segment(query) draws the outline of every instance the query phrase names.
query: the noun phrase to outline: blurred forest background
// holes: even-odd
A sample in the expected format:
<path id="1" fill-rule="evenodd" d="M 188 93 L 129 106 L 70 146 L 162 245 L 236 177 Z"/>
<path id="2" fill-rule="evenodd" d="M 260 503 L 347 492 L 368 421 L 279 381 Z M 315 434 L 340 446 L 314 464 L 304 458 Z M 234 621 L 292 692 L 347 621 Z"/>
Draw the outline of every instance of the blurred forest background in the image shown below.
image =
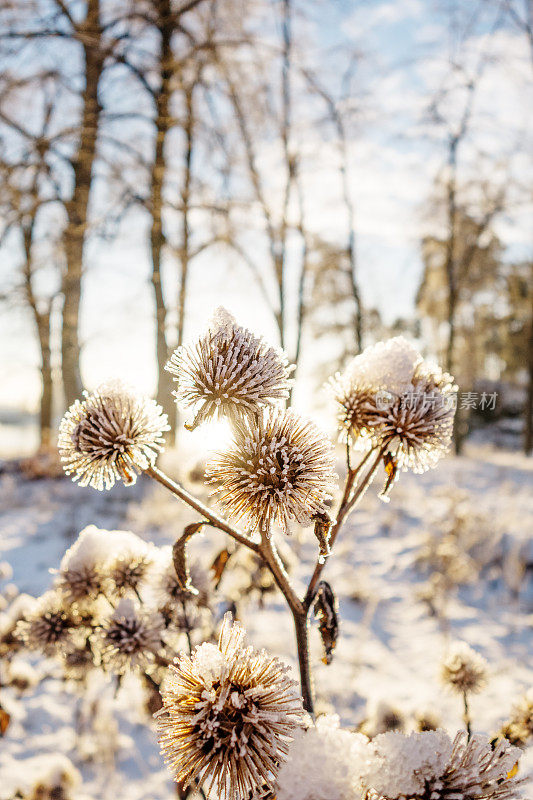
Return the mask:
<path id="1" fill-rule="evenodd" d="M 164 364 L 174 347 L 203 329 L 213 309 L 222 302 L 245 324 L 285 347 L 304 383 L 297 400 L 301 405 L 346 358 L 376 340 L 403 332 L 454 374 L 464 398 L 497 392 L 496 408 L 460 399 L 456 443 L 459 450 L 467 432 L 483 426 L 483 437 L 533 450 L 533 0 L 104 0 L 0 0 L 0 450 L 11 455 L 52 444 L 57 418 L 85 387 L 118 376 L 157 396 L 172 420 L 176 413 Z"/>

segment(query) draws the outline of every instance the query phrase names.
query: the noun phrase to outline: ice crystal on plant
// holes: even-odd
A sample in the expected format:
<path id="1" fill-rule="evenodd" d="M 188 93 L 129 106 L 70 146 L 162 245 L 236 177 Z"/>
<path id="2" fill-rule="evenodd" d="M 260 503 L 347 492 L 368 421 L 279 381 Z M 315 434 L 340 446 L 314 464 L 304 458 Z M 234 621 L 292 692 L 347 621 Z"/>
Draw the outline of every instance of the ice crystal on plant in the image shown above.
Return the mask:
<path id="1" fill-rule="evenodd" d="M 291 411 L 269 410 L 253 419 L 243 420 L 235 425 L 233 448 L 214 457 L 207 467 L 206 476 L 212 482 L 217 484 L 215 495 L 228 514 L 235 519 L 243 519 L 253 529 L 269 530 L 276 523 L 286 530 L 289 522 L 294 520 L 307 524 L 315 514 L 325 513 L 335 482 L 333 449 L 329 441 L 314 424 Z"/>
<path id="2" fill-rule="evenodd" d="M 433 467 L 449 448 L 452 436 L 455 411 L 456 388 L 450 375 L 441 372 L 438 368 L 432 369 L 423 361 L 416 367 L 410 386 L 400 394 L 392 394 L 390 402 L 381 403 L 374 420 L 374 430 L 380 446 L 387 448 L 401 469 L 410 469 L 419 474 Z"/>
<path id="3" fill-rule="evenodd" d="M 367 738 L 360 734 L 340 729 L 338 717 L 331 715 L 319 717 L 314 725 L 309 721 L 308 727 L 297 731 L 289 747 L 288 759 L 280 768 L 277 779 L 276 794 L 277 800 L 352 800 L 359 796 L 358 787 L 359 772 L 367 754 Z"/>
<path id="4" fill-rule="evenodd" d="M 123 672 L 128 668 L 132 669 L 139 666 L 144 667 L 152 662 L 155 654 L 161 647 L 161 637 L 163 629 L 163 618 L 157 613 L 144 611 L 132 598 L 122 598 L 111 617 L 103 624 L 100 636 L 103 665 L 112 667 L 114 671 Z"/>
<path id="5" fill-rule="evenodd" d="M 331 383 L 333 394 L 339 406 L 338 420 L 341 437 L 358 448 L 379 447 L 386 451 L 395 467 L 423 472 L 434 465 L 450 445 L 455 409 L 456 389 L 451 376 L 428 364 L 411 344 L 401 336 L 367 348 L 351 362 L 342 374 L 337 374 Z"/>
<path id="6" fill-rule="evenodd" d="M 245 631 L 226 615 L 217 645 L 205 643 L 194 650 L 191 656 L 182 654 L 175 666 L 171 666 L 162 690 L 163 708 L 157 715 L 161 750 L 176 780 L 188 785 L 197 778 L 210 794 L 232 800 L 254 796 L 258 786 L 265 785 L 272 788 L 280 763 L 286 759 L 289 741 L 301 720 L 301 700 L 295 682 L 287 676 L 287 669 L 279 660 L 251 647 L 244 647 Z"/>
<path id="7" fill-rule="evenodd" d="M 487 681 L 488 663 L 480 654 L 475 651 L 465 642 L 456 642 L 449 649 L 442 664 L 441 675 L 443 682 L 459 693 L 471 692 L 476 693 L 483 689 Z"/>
<path id="8" fill-rule="evenodd" d="M 291 383 L 289 376 L 291 371 L 285 353 L 268 345 L 250 331 L 238 325 L 230 314 L 223 308 L 218 308 L 207 332 L 195 345 L 179 347 L 172 355 L 166 367 L 177 383 L 176 400 L 185 407 L 194 407 L 197 411 L 192 427 L 212 419 L 217 416 L 225 416 L 234 421 L 246 414 L 260 409 L 288 396 Z"/>
<path id="9" fill-rule="evenodd" d="M 120 383 L 113 383 L 101 387 L 92 393 L 84 392 L 84 401 L 76 400 L 63 417 L 59 430 L 58 445 L 65 472 L 82 486 L 89 485 L 99 490 L 112 488 L 116 481 L 122 480 L 126 485 L 134 484 L 139 473 L 153 465 L 164 443 L 163 433 L 168 429 L 167 418 L 155 401 L 140 396 Z"/>

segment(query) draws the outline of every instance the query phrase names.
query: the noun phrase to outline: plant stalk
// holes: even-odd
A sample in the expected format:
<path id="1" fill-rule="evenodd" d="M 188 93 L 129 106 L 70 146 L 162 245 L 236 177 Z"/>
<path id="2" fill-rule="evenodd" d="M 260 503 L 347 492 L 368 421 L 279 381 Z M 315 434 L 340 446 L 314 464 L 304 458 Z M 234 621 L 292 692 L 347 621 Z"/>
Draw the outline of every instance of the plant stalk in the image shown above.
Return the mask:
<path id="1" fill-rule="evenodd" d="M 172 480 L 156 467 L 150 467 L 144 472 L 148 475 L 171 491 L 174 495 L 198 512 L 201 516 L 205 518 L 207 524 L 224 532 L 240 543 L 246 546 L 256 552 L 259 552 L 259 544 L 237 530 L 230 525 L 221 517 L 212 511 L 200 501 L 192 495 L 180 484 Z"/>

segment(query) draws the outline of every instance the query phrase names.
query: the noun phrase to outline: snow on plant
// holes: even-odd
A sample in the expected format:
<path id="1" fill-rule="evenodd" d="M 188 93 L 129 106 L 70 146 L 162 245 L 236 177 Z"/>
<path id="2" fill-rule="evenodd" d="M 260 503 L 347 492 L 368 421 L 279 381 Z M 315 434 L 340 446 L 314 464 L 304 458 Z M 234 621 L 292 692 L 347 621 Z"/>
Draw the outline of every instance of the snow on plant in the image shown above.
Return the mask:
<path id="1" fill-rule="evenodd" d="M 340 728 L 338 717 L 334 715 L 320 716 L 314 724 L 311 719 L 299 730 L 295 734 L 289 748 L 288 758 L 279 771 L 277 777 L 276 800 L 314 800 L 318 798 L 335 798 L 335 800 L 351 800 L 359 795 L 360 774 L 361 766 L 368 756 L 368 741 L 365 736 Z"/>
<path id="2" fill-rule="evenodd" d="M 340 729 L 337 721 L 314 719 L 314 694 L 308 636 L 313 610 L 329 663 L 333 655 L 339 628 L 336 594 L 321 575 L 347 517 L 353 512 L 382 467 L 386 483 L 380 495 L 386 501 L 401 469 L 422 472 L 434 466 L 450 445 L 455 410 L 456 388 L 451 377 L 426 362 L 402 336 L 366 349 L 331 384 L 338 408 L 339 437 L 346 447 L 346 475 L 339 505 L 331 507 L 335 486 L 332 446 L 314 424 L 284 407 L 290 388 L 288 357 L 240 326 L 221 308 L 206 333 L 197 343 L 177 349 L 166 366 L 177 382 L 176 400 L 196 413 L 190 428 L 217 417 L 229 420 L 234 442 L 211 459 L 206 475 L 226 516 L 220 515 L 160 470 L 154 461 L 162 448 L 166 419 L 154 402 L 104 387 L 70 408 L 60 428 L 60 450 L 67 472 L 83 485 L 109 490 L 117 479 L 131 484 L 142 470 L 197 513 L 198 520 L 188 525 L 170 550 L 154 558 L 149 548 L 138 550 L 118 535 L 111 546 L 94 531 L 85 532 L 62 562 L 55 588 L 80 616 L 85 638 L 78 651 L 80 665 L 88 651 L 101 667 L 155 669 L 148 676 L 159 693 L 158 723 L 162 750 L 184 796 L 183 784 L 200 784 L 213 796 L 230 800 L 275 796 L 280 800 L 351 800 L 359 797 L 421 800 L 509 800 L 519 796 L 519 781 L 510 775 L 520 752 L 502 740 L 493 750 L 485 739 L 460 735 L 453 742 L 443 730 L 408 735 L 397 732 L 368 737 Z M 208 642 L 181 654 L 168 669 L 178 644 L 171 635 L 187 615 L 187 607 L 202 596 L 201 577 L 187 559 L 188 542 L 207 524 L 243 547 L 269 572 L 293 616 L 300 677 L 300 698 L 281 661 L 243 645 L 244 630 L 225 619 L 217 646 Z M 289 533 L 295 524 L 312 525 L 318 544 L 315 566 L 303 595 L 297 594 L 277 549 L 278 531 Z M 69 641 L 69 659 L 78 663 Z M 311 717 L 304 722 L 300 708 Z M 360 463 L 351 464 L 357 451 Z"/>
<path id="3" fill-rule="evenodd" d="M 289 739 L 298 726 L 302 712 L 301 700 L 296 683 L 288 675 L 288 669 L 279 660 L 251 647 L 244 647 L 245 630 L 236 623 L 232 624 L 230 615 L 225 616 L 217 645 L 205 643 L 195 649 L 191 656 L 184 654 L 170 670 L 162 689 L 163 709 L 157 714 L 161 748 L 167 762 L 177 781 L 187 787 L 195 778 L 208 789 L 233 800 L 253 795 L 259 786 L 270 787 L 279 764 L 287 755 Z"/>
<path id="4" fill-rule="evenodd" d="M 253 414 L 260 408 L 271 405 L 276 401 L 288 397 L 291 384 L 289 377 L 291 370 L 285 353 L 268 345 L 250 331 L 237 325 L 233 317 L 222 307 L 215 312 L 207 333 L 195 345 L 179 347 L 172 355 L 166 367 L 177 383 L 175 397 L 182 406 L 196 408 L 196 417 L 187 428 L 191 429 L 218 416 L 236 421 L 244 415 Z"/>
<path id="5" fill-rule="evenodd" d="M 62 665 L 65 679 L 84 682 L 92 671 L 100 669 L 120 682 L 124 672 L 136 672 L 150 688 L 158 687 L 175 647 L 179 647 L 184 635 L 190 643 L 196 620 L 193 611 L 197 603 L 196 596 L 187 593 L 187 626 L 179 615 L 179 597 L 162 593 L 159 586 L 162 568 L 168 570 L 169 548 L 160 549 L 142 540 L 130 531 L 110 531 L 87 526 L 64 555 L 52 588 L 21 612 L 6 631 L 14 640 L 49 657 L 55 657 Z M 207 585 L 201 601 L 203 614 L 201 636 L 211 635 L 212 629 L 207 622 L 210 615 Z"/>
<path id="6" fill-rule="evenodd" d="M 406 735 L 393 732 L 380 735 L 369 744 L 370 756 L 361 769 L 360 786 L 365 800 L 512 800 L 520 795 L 522 781 L 513 776 L 521 751 L 503 739 L 494 748 L 484 737 L 478 736 L 469 739 L 464 732 L 458 733 L 453 743 L 446 732 L 440 730 Z"/>

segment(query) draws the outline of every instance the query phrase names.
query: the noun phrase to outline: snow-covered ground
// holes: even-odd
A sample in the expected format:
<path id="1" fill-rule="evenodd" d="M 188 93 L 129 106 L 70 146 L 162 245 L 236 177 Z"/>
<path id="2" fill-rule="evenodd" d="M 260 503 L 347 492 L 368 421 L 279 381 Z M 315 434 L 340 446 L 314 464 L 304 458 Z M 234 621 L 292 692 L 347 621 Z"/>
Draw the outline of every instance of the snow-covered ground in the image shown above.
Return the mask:
<path id="1" fill-rule="evenodd" d="M 424 476 L 402 475 L 386 506 L 371 489 L 341 535 L 324 574 L 339 595 L 341 633 L 331 666 L 322 663 L 318 632 L 313 630 L 312 647 L 319 710 L 336 710 L 345 726 L 355 726 L 365 717 L 367 703 L 388 702 L 409 715 L 429 710 L 440 715 L 443 725 L 453 732 L 461 726 L 461 703 L 439 683 L 439 664 L 451 639 L 465 640 L 489 660 L 491 673 L 487 689 L 472 699 L 474 729 L 495 733 L 516 698 L 533 685 L 533 575 L 521 570 L 527 561 L 533 570 L 533 492 L 533 461 L 518 454 L 471 446 L 462 458 L 448 458 Z M 173 796 L 172 784 L 160 758 L 153 729 L 148 726 L 133 682 L 127 682 L 115 699 L 112 688 L 93 682 L 83 700 L 64 686 L 52 661 L 18 656 L 19 661 L 32 663 L 34 686 L 21 694 L 10 688 L 0 690 L 0 701 L 13 720 L 0 745 L 0 800 L 11 799 L 17 786 L 32 781 L 32 773 L 52 755 L 66 754 L 82 773 L 83 783 L 75 797 L 109 798 L 126 797 L 130 800 L 162 800 Z M 0 561 L 8 561 L 13 571 L 12 581 L 22 593 L 39 594 L 50 585 L 50 573 L 82 528 L 90 522 L 109 529 L 126 528 L 159 544 L 171 542 L 186 522 L 195 519 L 184 506 L 144 479 L 131 489 L 120 486 L 105 494 L 77 487 L 67 479 L 29 481 L 8 472 L 0 476 Z M 485 565 L 482 573 L 448 599 L 444 619 L 432 615 L 420 596 L 427 579 L 414 565 L 427 536 L 444 528 L 458 513 L 475 518 L 475 552 Z M 290 618 L 278 597 L 271 596 L 263 608 L 250 603 L 242 614 L 252 642 L 295 663 Z M 310 530 L 299 540 L 290 542 L 297 557 L 293 577 L 301 592 L 317 549 Z M 191 546 L 207 561 L 223 545 L 221 534 L 209 531 Z M 172 453 L 164 457 L 170 473 L 184 460 Z M 207 493 L 199 482 L 191 486 L 205 498 Z M 531 754 L 523 759 L 525 771 L 533 766 Z"/>

